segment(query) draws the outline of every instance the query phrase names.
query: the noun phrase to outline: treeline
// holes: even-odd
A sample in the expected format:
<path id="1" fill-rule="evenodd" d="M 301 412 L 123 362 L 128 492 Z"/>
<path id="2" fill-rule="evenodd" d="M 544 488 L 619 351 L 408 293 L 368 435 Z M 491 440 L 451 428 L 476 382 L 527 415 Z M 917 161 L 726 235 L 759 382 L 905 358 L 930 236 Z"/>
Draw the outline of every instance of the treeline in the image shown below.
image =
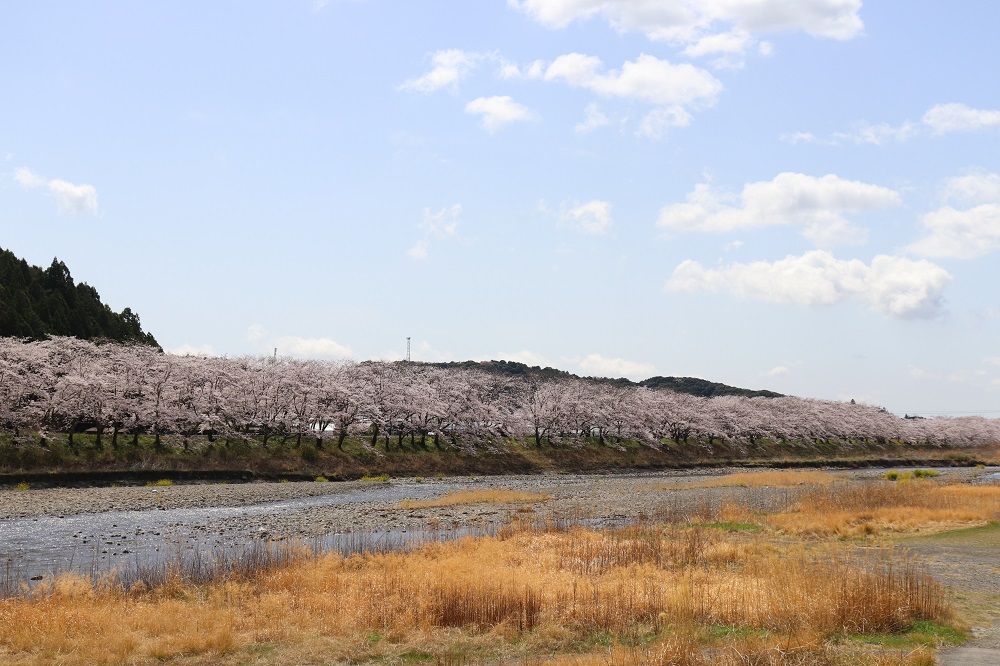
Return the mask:
<path id="1" fill-rule="evenodd" d="M 341 447 L 349 436 L 371 447 L 416 446 L 481 450 L 514 440 L 529 446 L 564 446 L 585 440 L 612 446 L 635 441 L 653 448 L 668 446 L 698 447 L 708 452 L 720 441 L 749 449 L 767 443 L 816 443 L 846 447 L 856 443 L 879 444 L 900 443 L 969 446 L 1000 442 L 1000 420 L 976 417 L 905 420 L 874 406 L 819 400 L 732 396 L 703 398 L 667 390 L 565 377 L 512 376 L 469 366 L 445 368 L 411 362 L 334 362 L 262 357 L 200 357 L 172 355 L 138 344 L 100 344 L 64 337 L 32 342 L 0 338 L 0 429 L 13 434 L 14 444 L 36 442 L 49 434 L 96 430 L 98 444 L 122 445 L 123 437 L 137 444 L 141 435 L 153 436 L 159 444 L 166 435 L 187 447 L 214 440 L 268 443 L 278 440 Z"/>
<path id="2" fill-rule="evenodd" d="M 38 340 L 51 336 L 71 336 L 83 339 L 106 339 L 121 342 L 134 342 L 159 347 L 154 337 L 142 330 L 139 317 L 128 307 L 118 314 L 101 301 L 98 291 L 86 283 L 75 283 L 67 266 L 56 258 L 48 269 L 30 265 L 7 250 L 0 249 L 0 335 Z"/>

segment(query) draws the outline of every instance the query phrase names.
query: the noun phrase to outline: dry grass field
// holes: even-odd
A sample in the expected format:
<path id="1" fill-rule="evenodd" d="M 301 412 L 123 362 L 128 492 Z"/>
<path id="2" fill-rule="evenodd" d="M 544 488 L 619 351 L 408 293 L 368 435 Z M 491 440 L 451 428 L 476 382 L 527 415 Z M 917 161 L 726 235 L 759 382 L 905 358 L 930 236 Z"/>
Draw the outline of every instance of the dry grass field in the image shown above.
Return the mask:
<path id="1" fill-rule="evenodd" d="M 449 493 L 439 498 L 424 500 L 405 500 L 401 503 L 399 508 L 412 509 L 453 506 L 457 505 L 485 503 L 520 504 L 549 500 L 549 495 L 511 490 L 463 490 Z"/>
<path id="2" fill-rule="evenodd" d="M 26 664 L 310 664 L 315 663 L 458 664 L 515 662 L 612 666 L 724 664 L 930 665 L 936 643 L 961 640 L 963 623 L 951 608 L 947 589 L 931 578 L 912 556 L 881 539 L 884 534 L 915 533 L 988 523 L 1000 513 L 1000 487 L 944 484 L 931 480 L 832 482 L 825 475 L 809 481 L 798 505 L 773 516 L 730 504 L 702 523 L 649 521 L 611 529 L 563 528 L 534 524 L 512 524 L 495 536 L 426 545 L 412 552 L 350 556 L 316 555 L 296 545 L 272 544 L 291 556 L 271 558 L 277 565 L 203 585 L 190 585 L 177 578 L 152 590 L 141 585 L 128 589 L 66 576 L 19 598 L 0 600 L 0 662 Z M 481 496 L 457 501 L 539 502 L 545 497 Z"/>
<path id="3" fill-rule="evenodd" d="M 807 485 L 828 485 L 843 479 L 833 473 L 817 470 L 767 470 L 758 472 L 744 472 L 729 474 L 712 479 L 680 484 L 660 484 L 653 489 L 658 490 L 672 490 L 721 487 L 758 487 L 789 488 Z"/>

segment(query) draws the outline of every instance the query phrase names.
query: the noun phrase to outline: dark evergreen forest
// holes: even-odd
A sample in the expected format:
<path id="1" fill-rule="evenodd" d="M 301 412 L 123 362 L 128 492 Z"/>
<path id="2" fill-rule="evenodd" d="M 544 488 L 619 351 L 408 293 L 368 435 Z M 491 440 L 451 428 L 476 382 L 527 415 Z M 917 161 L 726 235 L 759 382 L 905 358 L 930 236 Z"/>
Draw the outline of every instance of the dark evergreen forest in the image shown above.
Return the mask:
<path id="1" fill-rule="evenodd" d="M 105 339 L 120 342 L 134 342 L 159 347 L 153 336 L 143 331 L 137 314 L 127 307 L 120 313 L 116 313 L 107 305 L 103 303 L 97 290 L 85 283 L 75 283 L 67 266 L 56 258 L 48 269 L 30 265 L 8 250 L 0 249 L 0 336 L 39 340 L 51 336 L 73 336 L 81 339 L 98 340 Z"/>

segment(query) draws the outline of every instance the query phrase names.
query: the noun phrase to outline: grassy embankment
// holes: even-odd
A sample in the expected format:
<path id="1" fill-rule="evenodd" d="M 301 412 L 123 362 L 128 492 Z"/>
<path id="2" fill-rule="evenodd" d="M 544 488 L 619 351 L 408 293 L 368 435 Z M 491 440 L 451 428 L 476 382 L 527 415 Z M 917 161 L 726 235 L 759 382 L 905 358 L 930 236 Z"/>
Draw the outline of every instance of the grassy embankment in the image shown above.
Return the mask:
<path id="1" fill-rule="evenodd" d="M 375 450 L 359 440 L 347 439 L 342 451 L 329 441 L 320 449 L 314 443 L 274 440 L 266 447 L 254 442 L 172 438 L 165 436 L 157 447 L 152 438 L 140 437 L 136 446 L 124 438 L 113 448 L 106 434 L 100 445 L 92 434 L 75 434 L 72 446 L 65 435 L 25 436 L 14 442 L 9 434 L 0 436 L 0 484 L 71 482 L 109 483 L 126 481 L 145 482 L 162 478 L 241 479 L 310 479 L 320 476 L 333 480 L 352 479 L 383 474 L 402 476 L 525 473 L 552 471 L 600 471 L 618 469 L 654 469 L 737 465 L 798 466 L 840 465 L 844 467 L 905 464 L 929 466 L 969 465 L 1000 462 L 1000 446 L 966 449 L 869 442 L 785 443 L 760 442 L 753 446 L 714 442 L 710 447 L 693 441 L 685 443 L 664 442 L 660 450 L 628 441 L 611 447 L 590 439 L 536 446 L 531 442 L 508 440 L 481 447 L 472 453 L 441 443 L 440 449 L 431 443 L 390 438 L 387 450 L 383 439 Z"/>
<path id="2" fill-rule="evenodd" d="M 883 540 L 883 535 L 988 523 L 1000 513 L 1000 486 L 939 485 L 936 481 L 845 483 L 829 475 L 805 477 L 803 471 L 725 479 L 722 483 L 805 486 L 800 503 L 779 515 L 763 515 L 736 504 L 687 522 L 653 522 L 605 531 L 514 525 L 495 537 L 429 545 L 412 553 L 343 557 L 299 552 L 259 571 L 196 587 L 176 578 L 155 589 L 121 589 L 64 577 L 24 598 L 0 601 L 0 660 L 28 663 L 354 663 L 371 661 L 386 664 L 504 662 L 623 666 L 681 664 L 821 664 L 922 665 L 934 663 L 930 645 L 963 640 L 963 625 L 950 608 L 947 594 L 910 556 Z M 454 502 L 546 501 L 539 497 L 451 496 Z M 667 497 L 675 488 L 650 488 Z"/>

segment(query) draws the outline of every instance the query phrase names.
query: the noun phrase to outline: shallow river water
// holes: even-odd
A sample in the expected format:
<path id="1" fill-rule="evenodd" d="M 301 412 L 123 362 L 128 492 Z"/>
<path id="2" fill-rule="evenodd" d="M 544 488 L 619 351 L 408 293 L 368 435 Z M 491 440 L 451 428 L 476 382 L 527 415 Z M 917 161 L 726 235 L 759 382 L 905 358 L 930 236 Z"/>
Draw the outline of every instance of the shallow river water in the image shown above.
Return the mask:
<path id="1" fill-rule="evenodd" d="M 59 573 L 72 572 L 97 576 L 111 571 L 149 567 L 164 562 L 216 557 L 221 553 L 233 556 L 255 544 L 281 535 L 269 535 L 264 527 L 254 527 L 253 518 L 300 512 L 315 507 L 381 502 L 394 502 L 440 495 L 454 488 L 448 483 L 437 483 L 432 486 L 414 483 L 394 483 L 353 489 L 339 493 L 235 507 L 180 508 L 133 511 L 118 511 L 62 516 L 45 516 L 0 520 L 0 583 L 8 592 L 24 583 L 30 585 Z M 346 551 L 397 547 L 416 538 L 426 538 L 427 534 L 412 534 L 403 529 L 367 533 L 363 535 L 330 534 L 316 538 L 315 545 L 326 550 L 340 549 Z"/>

